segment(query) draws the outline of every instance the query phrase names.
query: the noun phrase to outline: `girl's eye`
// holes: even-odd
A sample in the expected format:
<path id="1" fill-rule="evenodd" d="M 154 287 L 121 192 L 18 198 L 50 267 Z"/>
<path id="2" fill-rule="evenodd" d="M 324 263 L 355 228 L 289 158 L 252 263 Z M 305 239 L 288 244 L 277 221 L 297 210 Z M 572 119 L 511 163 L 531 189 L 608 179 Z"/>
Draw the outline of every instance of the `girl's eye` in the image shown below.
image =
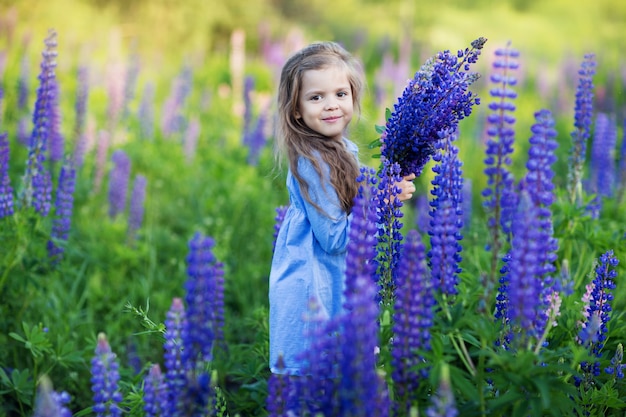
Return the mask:
<path id="1" fill-rule="evenodd" d="M 339 92 L 338 95 L 337 93 L 338 97 L 345 97 L 349 94 L 347 92 L 343 91 L 341 92 Z"/>
<path id="2" fill-rule="evenodd" d="M 311 97 L 310 100 L 313 101 L 317 101 L 321 99 L 321 96 L 319 95 L 315 95 Z"/>

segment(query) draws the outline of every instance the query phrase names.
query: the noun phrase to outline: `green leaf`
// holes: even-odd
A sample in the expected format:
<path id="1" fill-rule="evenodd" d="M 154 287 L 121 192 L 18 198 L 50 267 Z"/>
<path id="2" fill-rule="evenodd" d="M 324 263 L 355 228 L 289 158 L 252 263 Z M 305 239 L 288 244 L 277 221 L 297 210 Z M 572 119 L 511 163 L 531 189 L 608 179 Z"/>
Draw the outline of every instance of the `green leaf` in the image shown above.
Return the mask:
<path id="1" fill-rule="evenodd" d="M 24 344 L 28 343 L 27 342 L 27 340 L 23 338 L 23 337 L 18 334 L 14 332 L 10 332 L 9 335 L 12 338 Z"/>
<path id="2" fill-rule="evenodd" d="M 382 143 L 380 138 L 378 138 L 368 144 L 368 148 L 371 149 L 373 149 L 381 146 Z"/>

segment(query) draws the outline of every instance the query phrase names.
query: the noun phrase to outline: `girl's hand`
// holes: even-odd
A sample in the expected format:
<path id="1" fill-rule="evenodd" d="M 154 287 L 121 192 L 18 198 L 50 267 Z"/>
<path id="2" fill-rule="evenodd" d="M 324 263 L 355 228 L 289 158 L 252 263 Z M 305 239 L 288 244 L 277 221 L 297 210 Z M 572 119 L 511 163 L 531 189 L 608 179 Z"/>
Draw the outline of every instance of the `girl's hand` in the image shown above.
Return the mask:
<path id="1" fill-rule="evenodd" d="M 413 194 L 416 190 L 416 188 L 412 181 L 416 178 L 416 175 L 412 173 L 412 174 L 403 177 L 403 179 L 395 184 L 401 191 L 400 193 L 395 196 L 401 201 L 404 201 L 412 198 Z"/>

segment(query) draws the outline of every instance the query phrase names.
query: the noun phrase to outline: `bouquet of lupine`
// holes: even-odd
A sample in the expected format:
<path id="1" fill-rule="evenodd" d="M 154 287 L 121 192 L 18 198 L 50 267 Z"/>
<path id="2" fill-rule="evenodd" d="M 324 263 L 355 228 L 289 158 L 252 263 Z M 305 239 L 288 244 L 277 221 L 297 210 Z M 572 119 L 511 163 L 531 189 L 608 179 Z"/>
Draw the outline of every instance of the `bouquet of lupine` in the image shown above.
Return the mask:
<path id="1" fill-rule="evenodd" d="M 460 120 L 470 115 L 475 104 L 479 104 L 479 98 L 468 89 L 479 77 L 478 73 L 470 71 L 471 64 L 476 63 L 487 38 L 480 37 L 471 43 L 471 48 L 458 51 L 456 55 L 447 50 L 440 52 L 426 62 L 408 83 L 391 112 L 387 111 L 387 121 L 385 127 L 377 127 L 377 131 L 381 134 L 381 138 L 373 142 L 370 147 L 380 146 L 381 156 L 393 163 L 400 164 L 401 176 L 413 173 L 419 176 L 424 166 L 435 152 L 436 145 L 448 131 L 454 131 Z"/>

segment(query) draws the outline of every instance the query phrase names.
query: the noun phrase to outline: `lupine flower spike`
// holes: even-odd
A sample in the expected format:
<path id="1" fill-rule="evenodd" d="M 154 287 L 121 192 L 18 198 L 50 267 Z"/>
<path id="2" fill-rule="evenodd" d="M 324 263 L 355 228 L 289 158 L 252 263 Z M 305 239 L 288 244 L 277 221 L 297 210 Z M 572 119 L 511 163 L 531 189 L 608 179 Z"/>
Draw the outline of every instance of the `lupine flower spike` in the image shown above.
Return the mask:
<path id="1" fill-rule="evenodd" d="M 13 190 L 11 186 L 10 179 L 8 174 L 9 170 L 9 144 L 6 133 L 2 133 L 0 136 L 0 219 L 10 216 L 14 214 L 14 201 Z"/>
<path id="2" fill-rule="evenodd" d="M 615 289 L 615 279 L 617 275 L 616 267 L 620 261 L 614 255 L 613 250 L 610 250 L 600 256 L 599 261 L 595 269 L 595 278 L 591 284 L 589 298 L 589 303 L 584 314 L 586 318 L 578 335 L 578 339 L 581 344 L 588 347 L 590 355 L 600 358 L 606 341 L 608 331 L 607 324 L 611 318 L 613 295 L 612 291 Z M 590 381 L 592 377 L 600 375 L 600 362 L 597 360 L 592 363 L 586 361 L 581 363 L 582 379 L 577 379 L 577 383 Z"/>
<path id="3" fill-rule="evenodd" d="M 375 186 L 376 174 L 363 167 L 360 178 L 360 192 L 354 203 L 347 259 L 344 312 L 328 321 L 319 320 L 315 301 L 311 306 L 312 320 L 320 321 L 312 323 L 313 333 L 308 335 L 311 340 L 310 347 L 301 355 L 307 364 L 301 373 L 310 377 L 297 379 L 295 396 L 298 400 L 289 411 L 299 415 L 331 415 L 354 416 L 361 415 L 364 409 L 372 416 L 384 416 L 389 404 L 381 379 L 376 371 L 376 351 L 378 336 L 375 272 L 376 240 L 376 204 L 373 198 L 377 193 Z"/>
<path id="4" fill-rule="evenodd" d="M 288 208 L 288 206 L 279 206 L 275 208 L 276 214 L 276 215 L 274 219 L 275 220 L 273 237 L 273 249 L 275 249 L 276 242 L 280 228 L 283 222 L 286 213 Z"/>
<path id="5" fill-rule="evenodd" d="M 528 161 L 526 165 L 528 172 L 521 182 L 520 188 L 527 191 L 533 205 L 538 208 L 540 241 L 543 242 L 543 250 L 539 254 L 538 263 L 540 267 L 539 278 L 542 283 L 542 292 L 541 296 L 544 306 L 551 305 L 547 297 L 554 297 L 554 291 L 559 291 L 558 283 L 554 276 L 556 269 L 554 264 L 557 259 L 558 242 L 553 235 L 553 226 L 551 206 L 555 200 L 552 165 L 557 161 L 555 153 L 558 144 L 556 140 L 557 133 L 554 127 L 554 120 L 550 111 L 544 109 L 535 113 L 536 122 L 531 129 L 533 133 L 529 141 L 531 145 L 528 152 Z M 538 334 L 542 333 L 550 327 L 547 322 L 549 319 L 547 310 L 540 314 L 535 323 Z"/>
<path id="6" fill-rule="evenodd" d="M 392 348 L 392 376 L 396 398 L 395 404 L 398 409 L 408 413 L 412 405 L 410 400 L 422 381 L 428 377 L 428 369 L 424 366 L 423 359 L 417 352 L 430 350 L 430 331 L 433 324 L 433 308 L 435 303 L 430 276 L 427 272 L 425 250 L 419 234 L 416 230 L 408 230 L 399 266 L 393 318 L 393 330 L 394 338 Z"/>
<path id="7" fill-rule="evenodd" d="M 434 197 L 430 203 L 431 208 L 430 213 L 431 218 L 429 232 L 431 244 L 431 250 L 427 253 L 434 288 L 438 293 L 447 296 L 454 296 L 458 291 L 456 287 L 459 281 L 458 275 L 461 271 L 460 265 L 462 248 L 459 242 L 463 237 L 461 231 L 463 224 L 463 183 L 461 163 L 458 157 L 458 149 L 453 143 L 456 133 L 443 132 L 445 136 L 436 146 L 439 152 L 432 157 L 436 164 L 433 169 L 436 175 L 432 182 L 433 186 L 431 193 Z"/>
<path id="8" fill-rule="evenodd" d="M 290 389 L 290 376 L 287 374 L 283 374 L 284 370 L 284 362 L 282 356 L 279 357 L 276 368 L 280 373 L 272 373 L 269 378 L 268 383 L 267 410 L 270 417 L 287 417 L 290 408 L 296 408 L 291 404 Z"/>
<path id="9" fill-rule="evenodd" d="M 536 325 L 548 307 L 542 299 L 543 288 L 541 259 L 547 250 L 545 246 L 548 242 L 542 238 L 539 209 L 533 205 L 527 192 L 522 192 L 520 204 L 513 222 L 512 239 L 509 266 L 508 299 L 508 321 L 514 328 L 518 341 L 517 346 L 522 347 L 532 340 L 537 341 L 541 336 L 544 327 L 538 329 Z"/>
<path id="10" fill-rule="evenodd" d="M 143 396 L 145 417 L 165 417 L 166 414 L 162 413 L 166 410 L 167 404 L 165 395 L 166 393 L 166 387 L 163 376 L 159 364 L 152 364 L 144 380 Z"/>
<path id="11" fill-rule="evenodd" d="M 623 133 L 620 152 L 619 161 L 619 165 L 617 177 L 617 183 L 618 190 L 617 201 L 622 203 L 624 195 L 626 191 L 626 117 L 623 123 Z"/>
<path id="12" fill-rule="evenodd" d="M 403 237 L 401 231 L 403 224 L 400 219 L 404 216 L 400 208 L 404 205 L 396 196 L 400 190 L 394 185 L 403 178 L 400 175 L 400 165 L 382 157 L 382 168 L 379 173 L 377 200 L 377 224 L 379 229 L 378 238 L 379 248 L 377 254 L 377 279 L 379 287 L 379 298 L 384 305 L 393 305 L 393 294 L 396 277 L 396 268 L 399 258 Z"/>
<path id="13" fill-rule="evenodd" d="M 214 344 L 220 343 L 223 339 L 223 309 L 223 267 L 213 254 L 214 240 L 197 233 L 189 242 L 189 253 L 187 257 L 187 267 L 188 279 L 185 284 L 186 294 L 187 318 L 182 329 L 183 351 L 182 361 L 189 369 L 195 369 L 197 361 L 211 362 L 213 355 Z"/>
<path id="14" fill-rule="evenodd" d="M 62 160 L 64 155 L 64 144 L 65 140 L 61 130 L 61 119 L 59 99 L 59 86 L 57 81 L 53 85 L 52 93 L 50 97 L 50 117 L 49 124 L 50 122 L 49 144 L 48 148 L 49 152 L 49 160 L 52 162 L 58 162 Z"/>
<path id="15" fill-rule="evenodd" d="M 471 84 L 479 78 L 478 74 L 470 71 L 471 64 L 475 64 L 487 39 L 481 37 L 471 43 L 471 47 L 454 54 L 449 51 L 443 51 L 427 61 L 409 82 L 389 116 L 379 141 L 375 141 L 371 146 L 380 145 L 381 156 L 400 165 L 400 172 L 402 176 L 413 173 L 419 176 L 424 166 L 435 152 L 434 144 L 440 140 L 440 132 L 455 130 L 460 120 L 470 115 L 473 107 L 480 102 L 476 95 L 468 90 Z"/>
<path id="16" fill-rule="evenodd" d="M 623 346 L 620 342 L 616 349 L 616 351 L 610 362 L 610 366 L 606 367 L 605 370 L 606 374 L 614 375 L 616 379 L 624 379 L 624 369 L 626 369 L 626 364 L 623 364 Z"/>
<path id="17" fill-rule="evenodd" d="M 615 178 L 615 151 L 617 140 L 617 131 L 614 118 L 605 113 L 598 113 L 595 119 L 595 127 L 591 145 L 589 174 L 589 180 L 585 190 L 595 196 L 586 208 L 592 218 L 597 219 L 599 217 L 602 206 L 602 199 L 613 195 L 616 183 Z"/>
<path id="18" fill-rule="evenodd" d="M 99 333 L 97 341 L 97 345 L 95 351 L 95 355 L 92 360 L 92 377 L 91 379 L 94 405 L 93 410 L 97 417 L 119 417 L 122 413 L 119 404 L 122 400 L 122 395 L 118 389 L 119 373 L 119 365 L 116 355 L 113 353 L 106 337 L 103 333 Z"/>
<path id="19" fill-rule="evenodd" d="M 591 127 L 593 115 L 593 77 L 596 67 L 595 54 L 586 54 L 580 68 L 575 104 L 574 124 L 575 130 L 571 133 L 572 139 L 572 146 L 570 150 L 567 184 L 567 189 L 572 203 L 580 204 L 582 189 L 582 178 L 586 155 L 587 142 L 590 136 Z"/>
<path id="20" fill-rule="evenodd" d="M 53 390 L 52 385 L 49 378 L 44 376 L 40 380 L 37 392 L 37 397 L 34 410 L 33 417 L 71 417 L 72 415 L 71 411 L 67 407 L 67 406 L 71 399 L 70 395 L 66 392 L 57 392 Z"/>
<path id="21" fill-rule="evenodd" d="M 178 416 L 180 411 L 179 403 L 179 399 L 182 395 L 185 385 L 185 371 L 182 361 L 182 353 L 183 347 L 181 334 L 186 318 L 183 302 L 181 298 L 174 298 L 167 314 L 165 323 L 164 362 L 166 372 L 165 379 L 166 389 L 165 404 L 163 410 L 163 416 Z"/>
<path id="22" fill-rule="evenodd" d="M 109 198 L 109 214 L 110 218 L 114 218 L 125 211 L 127 198 L 129 178 L 130 176 L 131 164 L 130 160 L 124 151 L 120 150 L 116 150 L 113 154 L 111 158 L 114 164 L 110 174 L 108 198 Z"/>
<path id="23" fill-rule="evenodd" d="M 491 251 L 490 275 L 494 282 L 498 269 L 497 265 L 501 255 L 500 251 L 510 231 L 512 215 L 515 209 L 516 199 L 513 188 L 514 178 L 508 167 L 513 163 L 511 158 L 515 136 L 514 126 L 515 120 L 513 113 L 516 108 L 513 102 L 517 95 L 513 87 L 518 83 L 513 73 L 518 67 L 518 51 L 509 46 L 496 50 L 490 82 L 495 86 L 489 91 L 493 99 L 489 105 L 490 113 L 487 117 L 486 157 L 484 161 L 486 167 L 484 171 L 487 177 L 487 187 L 481 192 L 484 198 L 483 205 L 488 215 L 488 225 L 490 233 L 490 243 L 487 248 Z"/>
<path id="24" fill-rule="evenodd" d="M 61 168 L 56 192 L 55 207 L 55 213 L 52 224 L 51 239 L 47 245 L 49 257 L 55 261 L 59 261 L 64 252 L 64 248 L 61 242 L 66 242 L 68 238 L 71 225 L 71 220 L 73 211 L 76 170 L 73 165 L 73 160 L 68 157 Z"/>
<path id="25" fill-rule="evenodd" d="M 376 300 L 376 285 L 375 281 L 376 271 L 376 207 L 374 197 L 377 193 L 375 185 L 376 176 L 374 171 L 363 168 L 359 177 L 360 187 L 359 194 L 354 202 L 353 217 L 349 233 L 349 241 L 347 249 L 345 295 L 344 309 L 348 312 L 344 324 L 342 350 L 340 368 L 340 392 L 342 406 L 346 415 L 357 415 L 356 410 L 372 410 L 370 415 L 375 415 L 382 393 L 382 382 L 376 372 L 376 359 L 375 352 L 378 345 L 378 327 L 377 320 L 379 312 Z"/>
<path id="26" fill-rule="evenodd" d="M 56 92 L 56 76 L 55 72 L 57 52 L 56 31 L 50 30 L 45 41 L 46 48 L 42 54 L 41 71 L 39 77 L 40 84 L 37 93 L 33 118 L 34 127 L 30 138 L 28 162 L 22 183 L 24 187 L 20 200 L 23 206 L 32 206 L 41 216 L 47 216 L 50 209 L 50 204 L 52 187 L 50 173 L 44 166 L 45 156 L 49 138 L 52 133 L 52 109 Z"/>

